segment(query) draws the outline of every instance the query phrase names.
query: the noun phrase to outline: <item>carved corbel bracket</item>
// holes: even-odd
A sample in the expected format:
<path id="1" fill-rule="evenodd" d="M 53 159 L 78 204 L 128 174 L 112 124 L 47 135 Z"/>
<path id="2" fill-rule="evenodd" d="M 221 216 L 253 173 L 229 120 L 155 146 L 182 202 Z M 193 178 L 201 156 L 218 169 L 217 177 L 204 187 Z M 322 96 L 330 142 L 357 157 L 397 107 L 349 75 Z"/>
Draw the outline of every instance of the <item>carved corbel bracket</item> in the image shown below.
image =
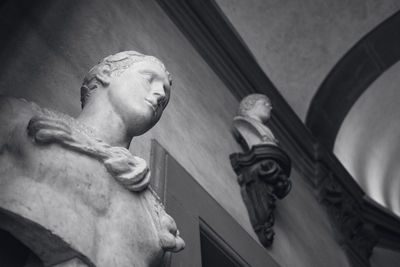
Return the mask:
<path id="1" fill-rule="evenodd" d="M 268 144 L 260 144 L 254 146 L 248 151 L 244 153 L 235 153 L 230 155 L 231 164 L 235 172 L 238 176 L 238 181 L 241 188 L 241 194 L 248 212 L 252 226 L 262 244 L 266 247 L 271 246 L 274 238 L 274 232 L 272 228 L 274 224 L 274 214 L 276 198 L 281 199 L 285 197 L 291 189 L 291 182 L 289 179 L 291 168 L 291 162 L 289 157 L 282 149 L 277 146 Z"/>
<path id="2" fill-rule="evenodd" d="M 319 191 L 319 199 L 327 208 L 338 235 L 338 241 L 348 254 L 354 266 L 370 266 L 369 259 L 375 246 L 378 242 L 378 237 L 373 224 L 366 221 L 363 217 L 360 204 L 352 198 L 340 184 L 336 180 L 338 179 L 330 172 L 328 172 L 324 182 L 323 182 Z"/>

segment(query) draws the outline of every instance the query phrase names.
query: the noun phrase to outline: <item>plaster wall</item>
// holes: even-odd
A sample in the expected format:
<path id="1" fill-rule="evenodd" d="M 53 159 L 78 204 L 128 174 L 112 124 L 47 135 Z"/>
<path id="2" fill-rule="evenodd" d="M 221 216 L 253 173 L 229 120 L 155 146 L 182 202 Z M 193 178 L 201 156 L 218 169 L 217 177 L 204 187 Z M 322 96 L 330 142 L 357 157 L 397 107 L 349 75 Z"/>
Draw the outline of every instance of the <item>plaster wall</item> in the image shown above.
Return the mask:
<path id="1" fill-rule="evenodd" d="M 150 139 L 156 138 L 172 155 L 238 222 L 246 230 L 256 239 L 248 219 L 247 213 L 241 198 L 235 175 L 231 168 L 228 157 L 230 153 L 240 150 L 230 133 L 230 124 L 238 105 L 237 101 L 155 2 L 142 0 L 96 1 L 75 0 L 67 1 L 28 1 L 20 0 L 3 2 L 0 6 L 0 33 L 4 38 L 0 45 L 0 55 L 3 65 L 0 75 L 0 94 L 26 98 L 42 106 L 58 110 L 75 117 L 80 111 L 79 90 L 81 82 L 88 69 L 104 56 L 123 50 L 135 50 L 158 57 L 164 62 L 173 76 L 174 81 L 170 103 L 158 125 L 143 137 L 135 138 L 131 146 L 132 153 L 150 160 Z M 312 195 L 311 190 L 297 171 L 293 170 L 292 178 L 294 185 L 293 190 L 285 200 L 279 202 L 276 217 L 276 240 L 269 252 L 282 266 L 348 266 L 345 255 L 333 238 L 333 233 L 326 214 Z"/>
<path id="2" fill-rule="evenodd" d="M 296 0 L 250 0 L 246 1 L 234 0 L 215 0 L 249 48 L 266 74 L 276 86 L 282 95 L 301 119 L 305 121 L 307 111 L 313 96 L 328 73 L 343 55 L 361 38 L 376 26 L 395 12 L 400 9 L 399 0 L 304 0 L 300 1 Z"/>

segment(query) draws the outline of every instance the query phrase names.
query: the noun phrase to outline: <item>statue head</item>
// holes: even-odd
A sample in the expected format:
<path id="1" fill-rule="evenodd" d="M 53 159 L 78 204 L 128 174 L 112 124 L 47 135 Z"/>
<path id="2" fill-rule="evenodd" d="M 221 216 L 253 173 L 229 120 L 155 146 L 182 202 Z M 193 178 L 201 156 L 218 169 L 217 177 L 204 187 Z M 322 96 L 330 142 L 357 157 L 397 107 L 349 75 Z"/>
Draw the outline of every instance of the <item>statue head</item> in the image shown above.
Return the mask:
<path id="1" fill-rule="evenodd" d="M 142 134 L 152 127 L 160 118 L 169 100 L 172 81 L 170 75 L 161 61 L 154 57 L 146 55 L 133 51 L 125 51 L 109 56 L 105 58 L 91 69 L 85 77 L 81 89 L 81 97 L 82 109 L 88 104 L 98 90 L 106 90 L 110 101 L 114 109 L 120 116 L 125 124 L 133 127 L 130 135 L 135 136 Z"/>
<path id="2" fill-rule="evenodd" d="M 251 94 L 242 99 L 239 106 L 238 113 L 239 116 L 248 117 L 255 119 L 263 123 L 265 123 L 270 119 L 272 107 L 270 99 L 266 95 L 260 94 Z"/>

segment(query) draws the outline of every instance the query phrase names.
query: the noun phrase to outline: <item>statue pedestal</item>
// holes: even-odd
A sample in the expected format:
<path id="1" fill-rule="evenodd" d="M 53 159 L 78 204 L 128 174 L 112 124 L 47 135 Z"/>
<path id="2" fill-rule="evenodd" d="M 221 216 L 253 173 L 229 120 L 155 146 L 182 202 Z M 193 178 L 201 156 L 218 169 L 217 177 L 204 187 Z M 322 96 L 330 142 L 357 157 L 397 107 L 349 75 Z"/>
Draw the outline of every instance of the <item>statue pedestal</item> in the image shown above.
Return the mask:
<path id="1" fill-rule="evenodd" d="M 238 176 L 238 181 L 241 188 L 241 194 L 249 215 L 252 226 L 262 244 L 266 247 L 271 246 L 274 238 L 274 232 L 272 228 L 274 224 L 274 212 L 276 199 L 282 199 L 288 194 L 291 188 L 291 183 L 288 178 L 290 174 L 291 166 L 291 161 L 287 154 L 277 146 L 268 144 L 254 145 L 249 151 L 242 153 L 235 153 L 230 155 L 231 164 L 235 172 Z"/>

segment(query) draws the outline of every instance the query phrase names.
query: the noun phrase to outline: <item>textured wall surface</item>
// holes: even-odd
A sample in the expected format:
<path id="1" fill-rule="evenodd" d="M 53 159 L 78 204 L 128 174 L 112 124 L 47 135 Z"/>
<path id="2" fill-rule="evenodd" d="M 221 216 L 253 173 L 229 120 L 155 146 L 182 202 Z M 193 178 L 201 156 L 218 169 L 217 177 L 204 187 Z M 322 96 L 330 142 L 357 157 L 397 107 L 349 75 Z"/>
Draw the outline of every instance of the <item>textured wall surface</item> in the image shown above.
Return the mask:
<path id="1" fill-rule="evenodd" d="M 230 153 L 240 150 L 230 133 L 230 125 L 238 104 L 229 91 L 206 64 L 155 2 L 142 0 L 96 1 L 71 0 L 73 1 L 9 1 L 2 4 L 0 18 L 0 34 L 7 37 L 0 45 L 0 53 L 3 63 L 3 69 L 0 73 L 0 93 L 25 98 L 45 107 L 53 108 L 74 116 L 79 113 L 79 88 L 86 71 L 102 57 L 123 50 L 136 50 L 159 57 L 164 62 L 174 78 L 171 101 L 158 125 L 147 134 L 134 140 L 131 147 L 132 152 L 148 160 L 150 156 L 150 140 L 155 137 L 191 175 L 254 237 L 240 194 L 235 175 L 231 168 L 228 157 Z M 276 217 L 276 240 L 269 252 L 283 266 L 348 266 L 344 253 L 333 239 L 333 232 L 326 215 L 322 208 L 316 201 L 307 185 L 294 169 L 292 176 L 294 188 L 287 198 L 279 202 Z"/>
<path id="2" fill-rule="evenodd" d="M 400 8 L 398 0 L 329 0 L 306 0 L 302 1 L 294 0 L 271 0 L 267 1 L 257 0 L 242 1 L 238 0 L 215 0 L 219 5 L 252 52 L 262 68 L 300 118 L 304 121 L 310 102 L 316 91 L 328 73 L 342 56 L 364 35 Z"/>

